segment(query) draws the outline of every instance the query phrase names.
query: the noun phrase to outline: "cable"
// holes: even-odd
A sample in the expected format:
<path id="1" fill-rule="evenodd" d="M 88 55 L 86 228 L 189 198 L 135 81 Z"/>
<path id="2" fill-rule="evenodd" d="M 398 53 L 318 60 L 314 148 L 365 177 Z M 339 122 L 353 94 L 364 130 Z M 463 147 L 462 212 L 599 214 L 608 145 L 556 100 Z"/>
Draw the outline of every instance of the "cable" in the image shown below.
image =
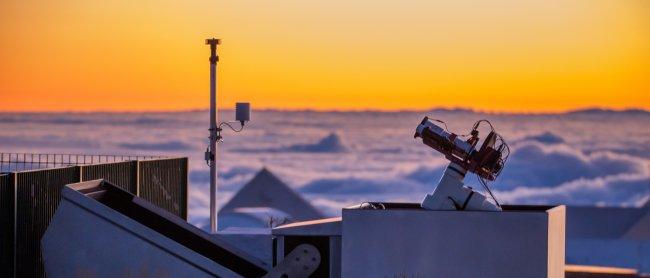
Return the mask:
<path id="1" fill-rule="evenodd" d="M 474 127 L 474 129 L 478 129 L 479 126 L 481 122 L 485 122 L 486 123 L 490 126 L 492 132 L 493 131 L 495 130 L 493 126 L 489 120 L 485 119 L 482 119 L 475 122 Z"/>
<path id="2" fill-rule="evenodd" d="M 486 181 L 482 178 L 478 176 L 477 176 L 479 181 L 483 186 L 489 194 L 494 201 L 496 205 L 500 208 L 501 208 L 501 206 L 497 199 L 496 199 L 494 195 L 489 188 Z"/>
<path id="3" fill-rule="evenodd" d="M 500 152 L 501 152 L 502 156 L 499 159 L 498 164 L 502 167 L 496 172 L 494 174 L 495 177 L 498 177 L 505 166 L 510 154 L 510 148 L 501 135 L 497 134 L 497 138 L 496 139 L 499 144 L 497 148 L 495 149 Z"/>
<path id="4" fill-rule="evenodd" d="M 231 124 L 232 123 L 237 123 L 235 122 L 221 122 L 216 130 L 213 130 L 213 128 L 210 128 L 211 135 L 209 136 L 210 140 L 216 139 L 217 142 L 221 141 L 222 138 L 220 134 L 221 128 L 224 125 L 228 126 L 229 128 L 235 132 L 240 132 L 243 130 L 244 126 L 243 122 L 241 122 L 241 127 L 238 129 L 234 128 Z M 207 158 L 207 154 L 212 152 L 209 145 L 205 152 L 206 154 L 206 165 L 211 166 L 214 161 L 208 157 Z M 215 136 L 215 138 L 212 137 Z"/>
<path id="5" fill-rule="evenodd" d="M 497 135 L 496 140 L 500 143 L 496 149 L 498 151 L 502 153 L 502 154 L 497 163 L 497 164 L 502 166 L 493 174 L 495 178 L 499 176 L 505 165 L 510 154 L 510 150 L 509 147 L 501 135 L 496 132 L 493 126 L 489 120 L 485 119 L 477 120 L 474 125 L 473 130 L 477 130 L 480 126 L 481 123 L 486 123 L 490 126 L 491 132 L 493 132 Z M 481 177 L 477 175 L 479 182 L 485 189 L 498 207 L 501 208 L 500 204 L 490 189 L 488 185 L 488 181 Z"/>
<path id="6" fill-rule="evenodd" d="M 230 124 L 232 122 L 222 122 L 221 124 L 220 122 L 219 128 L 220 128 L 224 125 L 228 126 L 229 128 L 235 132 L 239 132 L 243 130 L 244 126 L 245 125 L 241 125 L 240 129 L 236 130 L 238 129 L 233 128 Z M 232 123 L 234 123 L 233 121 Z"/>

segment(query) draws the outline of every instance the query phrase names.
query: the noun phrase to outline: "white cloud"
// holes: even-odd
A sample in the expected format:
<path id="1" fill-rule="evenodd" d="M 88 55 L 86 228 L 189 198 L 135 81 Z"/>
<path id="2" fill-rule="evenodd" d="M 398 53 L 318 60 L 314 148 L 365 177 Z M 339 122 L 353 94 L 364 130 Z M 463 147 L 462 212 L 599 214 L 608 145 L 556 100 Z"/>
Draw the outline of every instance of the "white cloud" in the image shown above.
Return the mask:
<path id="1" fill-rule="evenodd" d="M 539 143 L 526 143 L 515 148 L 502 173 L 494 184 L 495 188 L 502 190 L 513 189 L 519 187 L 554 187 L 567 182 L 579 179 L 590 179 L 622 174 L 647 174 L 646 163 L 643 159 L 607 152 L 598 152 L 590 154 L 585 154 L 581 151 L 564 144 L 546 146 Z"/>
<path id="2" fill-rule="evenodd" d="M 508 203 L 562 204 L 583 205 L 622 206 L 641 206 L 650 199 L 650 176 L 643 174 L 620 174 L 603 177 L 599 177 L 591 179 L 580 178 L 554 187 L 520 187 L 510 191 L 501 192 L 497 192 L 499 198 Z"/>

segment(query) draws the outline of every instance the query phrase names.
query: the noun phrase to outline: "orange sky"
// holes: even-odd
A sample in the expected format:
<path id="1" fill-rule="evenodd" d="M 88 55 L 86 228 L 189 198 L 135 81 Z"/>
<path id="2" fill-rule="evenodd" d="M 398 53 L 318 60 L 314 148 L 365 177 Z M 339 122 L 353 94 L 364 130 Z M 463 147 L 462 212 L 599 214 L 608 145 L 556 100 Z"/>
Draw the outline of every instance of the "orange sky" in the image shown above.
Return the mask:
<path id="1" fill-rule="evenodd" d="M 105 1 L 67 0 L 51 1 L 3 0 L 0 8 L 0 111 L 182 110 L 208 107 L 208 47 L 203 44 L 206 37 L 221 37 L 219 72 L 219 106 L 231 108 L 236 100 L 251 101 L 254 108 L 309 109 L 329 110 L 368 109 L 393 110 L 438 107 L 464 107 L 493 111 L 527 112 L 558 111 L 597 106 L 618 109 L 632 107 L 650 109 L 650 1 L 636 0 L 508 0 L 486 1 L 448 0 L 440 1 L 408 0 L 397 1 L 341 0 L 210 1 L 122 0 Z"/>

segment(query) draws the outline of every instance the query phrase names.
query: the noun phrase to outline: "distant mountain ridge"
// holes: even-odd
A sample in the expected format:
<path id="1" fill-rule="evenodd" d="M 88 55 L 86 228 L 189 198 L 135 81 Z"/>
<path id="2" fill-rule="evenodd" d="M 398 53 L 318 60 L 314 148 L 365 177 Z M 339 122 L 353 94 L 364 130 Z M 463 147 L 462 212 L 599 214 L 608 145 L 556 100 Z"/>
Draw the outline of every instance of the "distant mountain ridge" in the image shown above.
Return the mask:
<path id="1" fill-rule="evenodd" d="M 564 114 L 617 114 L 638 115 L 650 115 L 650 111 L 638 108 L 619 110 L 608 109 L 600 108 L 589 108 L 585 109 L 575 110 L 563 113 Z"/>
<path id="2" fill-rule="evenodd" d="M 650 115 L 650 110 L 647 110 L 639 108 L 618 109 L 596 108 L 587 108 L 571 110 L 563 112 L 515 112 L 483 111 L 475 109 L 467 108 L 435 108 L 424 112 L 428 112 L 455 113 L 469 113 L 492 114 L 517 115 L 576 115 L 583 114 L 587 115 L 608 114 L 615 114 L 638 115 Z M 412 112 L 418 112 L 417 110 Z"/>

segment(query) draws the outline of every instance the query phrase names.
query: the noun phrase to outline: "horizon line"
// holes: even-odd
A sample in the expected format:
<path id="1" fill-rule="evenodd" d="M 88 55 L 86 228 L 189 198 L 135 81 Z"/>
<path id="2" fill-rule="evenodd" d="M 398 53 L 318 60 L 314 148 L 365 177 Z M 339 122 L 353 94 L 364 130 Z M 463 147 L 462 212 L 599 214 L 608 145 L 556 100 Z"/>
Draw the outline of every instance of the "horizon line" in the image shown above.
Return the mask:
<path id="1" fill-rule="evenodd" d="M 324 113 L 410 113 L 440 111 L 446 111 L 450 112 L 459 111 L 465 111 L 479 114 L 528 115 L 555 115 L 594 111 L 613 112 L 641 112 L 650 113 L 650 109 L 646 109 L 639 107 L 616 108 L 597 106 L 593 106 L 555 111 L 550 110 L 530 111 L 502 110 L 494 110 L 465 107 L 442 107 L 442 106 L 423 109 L 374 109 L 370 108 L 354 109 L 327 109 L 305 108 L 265 108 L 253 109 L 253 112 L 257 111 L 268 112 L 301 112 Z M 205 112 L 209 111 L 209 108 L 174 109 L 164 110 L 64 110 L 27 110 L 19 111 L 5 110 L 0 110 L 0 114 L 63 114 L 67 113 L 76 114 L 130 114 L 149 113 L 153 114 L 158 113 L 180 113 Z M 234 108 L 221 108 L 220 111 L 234 111 Z"/>

